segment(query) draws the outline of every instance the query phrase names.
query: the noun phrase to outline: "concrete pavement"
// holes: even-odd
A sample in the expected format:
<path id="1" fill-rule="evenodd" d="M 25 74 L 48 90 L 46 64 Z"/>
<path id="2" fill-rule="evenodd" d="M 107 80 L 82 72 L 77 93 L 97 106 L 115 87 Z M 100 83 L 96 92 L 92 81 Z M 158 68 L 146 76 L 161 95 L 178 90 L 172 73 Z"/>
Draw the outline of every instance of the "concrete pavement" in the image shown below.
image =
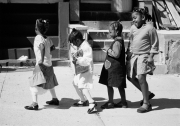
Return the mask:
<path id="1" fill-rule="evenodd" d="M 129 108 L 125 109 L 119 108 L 105 110 L 101 110 L 100 107 L 103 103 L 107 101 L 107 94 L 106 87 L 98 83 L 99 76 L 94 74 L 94 88 L 91 92 L 92 96 L 98 103 L 98 109 L 99 113 L 95 114 L 87 114 L 88 107 L 73 107 L 72 104 L 78 101 L 78 97 L 72 85 L 73 73 L 70 67 L 54 67 L 55 73 L 57 77 L 59 84 L 56 88 L 56 92 L 60 102 L 60 106 L 50 106 L 45 104 L 46 101 L 51 99 L 51 96 L 49 92 L 43 95 L 39 95 L 39 104 L 40 110 L 36 111 L 29 111 L 24 109 L 24 106 L 31 104 L 31 95 L 29 89 L 28 81 L 28 77 L 32 75 L 32 69 L 20 69 L 16 70 L 11 68 L 3 70 L 0 74 L 0 126 L 55 126 L 180 126 L 180 75 L 158 75 L 148 76 L 147 78 L 149 85 L 150 90 L 157 95 L 151 101 L 153 107 L 153 111 L 147 113 L 141 114 L 136 112 L 139 106 L 139 102 L 142 98 L 142 94 L 127 80 L 127 85 L 126 92 Z M 115 87 L 115 92 L 114 96 L 115 102 L 119 102 L 119 96 L 118 91 Z"/>

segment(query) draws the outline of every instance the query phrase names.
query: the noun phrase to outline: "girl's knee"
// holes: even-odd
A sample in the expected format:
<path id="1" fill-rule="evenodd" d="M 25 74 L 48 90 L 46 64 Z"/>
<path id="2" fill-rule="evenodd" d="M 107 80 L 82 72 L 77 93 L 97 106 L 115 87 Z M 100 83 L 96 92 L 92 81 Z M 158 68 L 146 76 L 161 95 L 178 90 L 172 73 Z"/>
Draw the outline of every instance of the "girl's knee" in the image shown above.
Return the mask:
<path id="1" fill-rule="evenodd" d="M 142 74 L 143 75 L 138 75 L 138 80 L 140 84 L 146 84 L 146 75 Z"/>

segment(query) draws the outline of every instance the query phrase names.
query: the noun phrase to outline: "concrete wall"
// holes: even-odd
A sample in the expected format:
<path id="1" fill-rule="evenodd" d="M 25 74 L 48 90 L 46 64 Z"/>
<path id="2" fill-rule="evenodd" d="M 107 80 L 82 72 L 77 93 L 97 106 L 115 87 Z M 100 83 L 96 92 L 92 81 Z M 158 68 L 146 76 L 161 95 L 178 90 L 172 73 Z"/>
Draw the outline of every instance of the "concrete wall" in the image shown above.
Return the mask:
<path id="1" fill-rule="evenodd" d="M 180 73 L 180 31 L 164 31 L 160 30 L 162 31 L 158 31 L 159 41 L 160 45 L 159 46 L 160 48 L 159 49 L 160 53 L 158 54 L 161 54 L 161 58 L 160 62 L 162 65 L 166 65 L 166 70 L 168 74 L 175 74 Z"/>

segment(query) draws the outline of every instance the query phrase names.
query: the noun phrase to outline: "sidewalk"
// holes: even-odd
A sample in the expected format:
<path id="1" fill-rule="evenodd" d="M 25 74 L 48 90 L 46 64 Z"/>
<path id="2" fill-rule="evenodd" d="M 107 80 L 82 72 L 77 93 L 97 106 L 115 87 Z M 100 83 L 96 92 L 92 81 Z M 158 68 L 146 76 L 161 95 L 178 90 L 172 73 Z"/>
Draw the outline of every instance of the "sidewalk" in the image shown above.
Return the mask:
<path id="1" fill-rule="evenodd" d="M 108 97 L 106 87 L 98 83 L 99 76 L 94 74 L 94 88 L 91 92 L 92 96 L 98 103 L 98 107 L 99 113 L 95 114 L 87 114 L 88 107 L 73 107 L 72 104 L 78 101 L 78 97 L 72 85 L 73 74 L 71 68 L 67 67 L 54 67 L 55 73 L 57 77 L 59 84 L 56 88 L 57 95 L 60 101 L 60 106 L 50 106 L 45 104 L 46 101 L 51 99 L 51 96 L 49 92 L 43 95 L 39 96 L 39 103 L 40 111 L 29 111 L 24 109 L 24 106 L 31 104 L 31 95 L 29 89 L 28 81 L 28 77 L 32 75 L 32 69 L 26 70 L 13 71 L 13 68 L 7 72 L 2 71 L 0 74 L 0 126 L 55 126 L 180 126 L 180 76 L 176 75 L 158 75 L 148 76 L 147 79 L 149 86 L 150 90 L 157 95 L 151 101 L 153 107 L 153 111 L 147 113 L 141 114 L 136 112 L 139 106 L 139 102 L 142 98 L 142 94 L 127 80 L 127 85 L 126 92 L 129 108 L 125 109 L 120 108 L 104 110 L 101 110 L 100 107 L 106 101 Z M 119 101 L 118 89 L 114 89 L 114 93 L 115 102 Z"/>

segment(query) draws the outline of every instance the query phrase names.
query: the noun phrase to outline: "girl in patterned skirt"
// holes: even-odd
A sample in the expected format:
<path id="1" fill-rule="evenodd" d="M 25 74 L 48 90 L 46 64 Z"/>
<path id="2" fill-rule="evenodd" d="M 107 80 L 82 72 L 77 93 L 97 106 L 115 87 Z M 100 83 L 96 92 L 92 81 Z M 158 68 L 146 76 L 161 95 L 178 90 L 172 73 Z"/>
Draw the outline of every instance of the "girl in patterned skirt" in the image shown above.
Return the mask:
<path id="1" fill-rule="evenodd" d="M 45 34 L 47 31 L 49 27 L 49 22 L 48 20 L 38 19 L 36 20 L 35 31 L 37 35 L 35 38 L 34 43 L 34 51 L 36 59 L 36 63 L 35 68 L 33 72 L 33 76 L 30 79 L 30 89 L 32 96 L 32 104 L 28 106 L 25 106 L 25 109 L 30 110 L 38 110 L 38 108 L 37 95 L 45 93 L 49 89 L 52 96 L 52 100 L 46 102 L 47 104 L 52 105 L 59 105 L 59 101 L 57 98 L 54 87 L 58 85 L 58 83 L 52 66 L 51 57 L 51 51 L 55 49 L 55 48 L 52 42 Z"/>

